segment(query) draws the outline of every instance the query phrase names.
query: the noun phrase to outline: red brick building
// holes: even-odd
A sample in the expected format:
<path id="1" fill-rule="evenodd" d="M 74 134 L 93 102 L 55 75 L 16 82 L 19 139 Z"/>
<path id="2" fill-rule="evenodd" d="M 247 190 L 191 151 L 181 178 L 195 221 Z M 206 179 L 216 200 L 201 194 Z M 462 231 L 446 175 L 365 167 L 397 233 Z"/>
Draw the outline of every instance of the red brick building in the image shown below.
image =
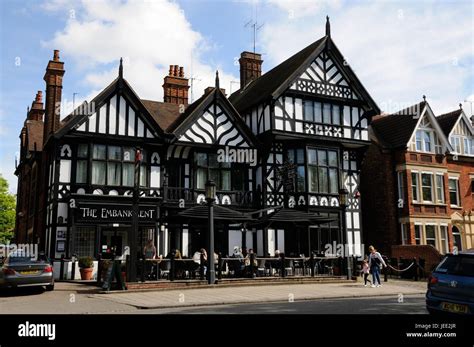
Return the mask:
<path id="1" fill-rule="evenodd" d="M 455 245 L 459 250 L 473 247 L 472 224 L 473 195 L 472 182 L 474 175 L 473 129 L 469 120 L 461 109 L 436 118 L 428 103 L 425 101 L 391 115 L 376 116 L 371 125 L 370 133 L 372 144 L 364 160 L 361 187 L 364 209 L 365 244 L 375 244 L 384 252 L 393 256 L 409 256 L 416 255 L 427 258 L 453 251 Z M 393 247 L 399 245 L 418 245 L 419 247 Z M 432 247 L 420 247 L 428 244 Z"/>

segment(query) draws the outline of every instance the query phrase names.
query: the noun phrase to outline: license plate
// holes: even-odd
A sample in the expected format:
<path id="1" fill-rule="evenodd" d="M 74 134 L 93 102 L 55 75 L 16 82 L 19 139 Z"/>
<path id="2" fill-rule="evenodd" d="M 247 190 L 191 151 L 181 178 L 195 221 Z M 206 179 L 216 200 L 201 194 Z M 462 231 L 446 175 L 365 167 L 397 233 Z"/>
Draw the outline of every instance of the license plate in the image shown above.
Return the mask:
<path id="1" fill-rule="evenodd" d="M 442 305 L 443 310 L 444 310 L 455 313 L 467 313 L 468 311 L 468 307 L 465 305 L 457 304 L 453 303 L 449 303 L 443 302 Z"/>
<path id="2" fill-rule="evenodd" d="M 39 273 L 39 271 L 20 271 L 20 274 L 25 275 L 35 275 Z"/>

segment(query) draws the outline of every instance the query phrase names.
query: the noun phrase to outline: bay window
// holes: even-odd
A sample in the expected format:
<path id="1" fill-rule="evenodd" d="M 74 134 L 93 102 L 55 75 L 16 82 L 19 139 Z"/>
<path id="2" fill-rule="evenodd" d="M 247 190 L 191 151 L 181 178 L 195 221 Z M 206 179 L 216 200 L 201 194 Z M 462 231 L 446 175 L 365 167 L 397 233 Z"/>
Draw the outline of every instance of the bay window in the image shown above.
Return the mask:
<path id="1" fill-rule="evenodd" d="M 304 149 L 289 149 L 287 152 L 287 157 L 288 161 L 295 166 L 295 173 L 294 171 L 295 178 L 294 187 L 297 192 L 304 192 L 306 187 L 305 182 L 305 168 Z"/>
<path id="2" fill-rule="evenodd" d="M 321 149 L 308 149 L 308 173 L 309 191 L 312 192 L 336 194 L 338 193 L 339 182 L 338 173 L 338 157 L 336 151 Z"/>
<path id="3" fill-rule="evenodd" d="M 135 168 L 135 149 L 131 147 L 111 146 L 96 144 L 92 145 L 92 173 L 91 184 L 96 185 L 123 186 L 129 187 L 134 186 Z M 140 169 L 140 186 L 147 186 L 147 180 L 148 176 L 147 167 L 147 157 L 146 152 L 142 149 L 142 159 Z M 78 160 L 78 167 L 81 165 Z M 78 175 L 76 172 L 76 182 Z"/>
<path id="4" fill-rule="evenodd" d="M 303 100 L 303 117 L 306 122 L 316 123 L 321 124 L 328 124 L 341 125 L 341 113 L 342 109 L 339 105 L 335 105 L 327 103 L 323 103 L 310 100 Z"/>
<path id="5" fill-rule="evenodd" d="M 426 244 L 429 245 L 431 245 L 436 248 L 436 226 L 434 225 L 425 225 Z"/>
<path id="6" fill-rule="evenodd" d="M 76 178 L 75 182 L 80 184 L 84 184 L 87 183 L 88 169 L 88 144 L 79 144 L 77 150 L 76 173 Z"/>
<path id="7" fill-rule="evenodd" d="M 224 162 L 219 162 L 217 154 L 212 153 L 196 152 L 194 156 L 195 178 L 195 185 L 197 189 L 205 189 L 206 182 L 210 179 L 215 182 L 218 190 L 228 191 L 233 190 L 244 190 L 246 179 L 246 174 L 245 165 L 236 163 Z"/>
<path id="8" fill-rule="evenodd" d="M 106 185 L 106 146 L 104 145 L 93 145 L 92 166 L 92 184 L 97 185 Z"/>

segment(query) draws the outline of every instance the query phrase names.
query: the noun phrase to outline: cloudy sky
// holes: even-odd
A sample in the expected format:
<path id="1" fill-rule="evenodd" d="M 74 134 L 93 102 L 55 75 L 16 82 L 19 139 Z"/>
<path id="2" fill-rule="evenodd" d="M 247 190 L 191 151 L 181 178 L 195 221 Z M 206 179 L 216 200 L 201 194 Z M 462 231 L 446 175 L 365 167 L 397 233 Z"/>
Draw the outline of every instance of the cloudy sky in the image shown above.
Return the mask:
<path id="1" fill-rule="evenodd" d="M 350 65 L 383 111 L 392 112 L 421 100 L 424 93 L 437 115 L 452 110 L 462 101 L 467 114 L 471 114 L 471 103 L 464 100 L 473 100 L 474 62 L 474 7 L 472 1 L 420 1 L 286 0 L 235 1 L 185 0 L 181 1 L 149 0 L 72 1 L 68 0 L 2 0 L 0 6 L 0 137 L 0 173 L 10 181 L 10 191 L 16 192 L 16 180 L 13 172 L 19 145 L 18 138 L 27 110 L 38 90 L 44 90 L 44 70 L 54 48 L 59 50 L 66 69 L 63 92 L 63 113 L 71 112 L 74 93 L 76 105 L 85 99 L 90 99 L 115 78 L 120 57 L 124 58 L 124 76 L 142 98 L 162 100 L 162 84 L 170 63 L 184 66 L 186 76 L 193 77 L 193 96 L 196 100 L 206 87 L 213 84 L 215 70 L 219 69 L 222 87 L 234 91 L 238 88 L 239 73 L 237 60 L 241 51 L 254 49 L 252 23 L 258 22 L 256 50 L 263 54 L 265 72 L 325 34 L 325 15 L 330 15 L 332 37 Z"/>

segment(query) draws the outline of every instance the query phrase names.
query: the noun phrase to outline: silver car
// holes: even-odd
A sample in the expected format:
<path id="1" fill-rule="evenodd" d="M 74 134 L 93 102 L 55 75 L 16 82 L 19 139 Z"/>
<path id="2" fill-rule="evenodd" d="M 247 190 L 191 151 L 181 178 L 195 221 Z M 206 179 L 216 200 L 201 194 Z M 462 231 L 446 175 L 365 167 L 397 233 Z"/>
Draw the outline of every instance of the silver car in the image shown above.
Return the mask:
<path id="1" fill-rule="evenodd" d="M 12 288 L 30 286 L 45 286 L 48 291 L 54 290 L 54 283 L 53 268 L 50 263 L 44 260 L 39 260 L 20 254 L 12 254 L 7 257 L 0 270 L 0 287 Z"/>

